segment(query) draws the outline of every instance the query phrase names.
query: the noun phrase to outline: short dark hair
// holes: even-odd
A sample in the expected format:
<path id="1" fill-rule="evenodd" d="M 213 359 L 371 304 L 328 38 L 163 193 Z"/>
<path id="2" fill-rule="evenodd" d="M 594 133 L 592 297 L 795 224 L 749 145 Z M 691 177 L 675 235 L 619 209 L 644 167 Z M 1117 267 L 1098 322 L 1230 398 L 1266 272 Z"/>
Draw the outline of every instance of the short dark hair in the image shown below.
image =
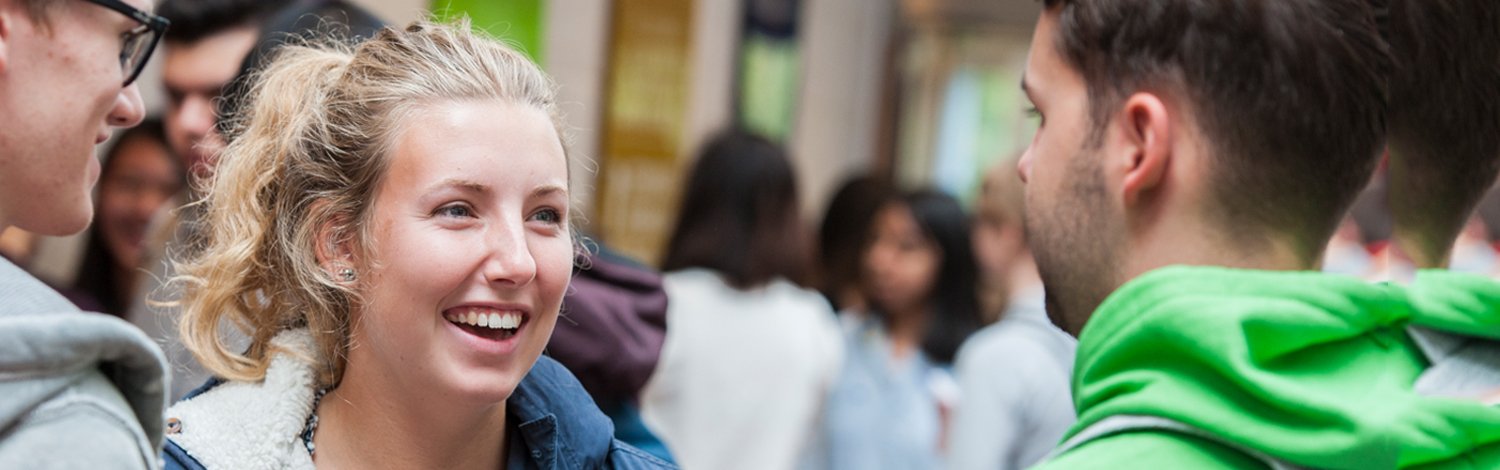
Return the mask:
<path id="1" fill-rule="evenodd" d="M 972 248 L 970 219 L 957 199 L 938 191 L 923 189 L 891 198 L 885 207 L 895 204 L 908 209 L 924 237 L 933 243 L 940 252 L 939 268 L 928 301 L 934 316 L 927 321 L 921 347 L 931 360 L 943 364 L 952 364 L 963 341 L 982 326 L 978 294 L 978 269 Z M 885 315 L 880 305 L 872 305 L 871 314 L 879 316 Z"/>
<path id="2" fill-rule="evenodd" d="M 1500 5 L 1493 0 L 1391 0 L 1389 39 L 1395 67 L 1390 80 L 1391 94 L 1388 134 L 1390 154 L 1391 210 L 1400 231 L 1417 237 L 1418 249 L 1432 251 L 1427 255 L 1439 258 L 1449 249 L 1481 198 L 1500 172 Z"/>
<path id="3" fill-rule="evenodd" d="M 384 22 L 363 8 L 343 0 L 323 0 L 307 4 L 294 4 L 262 19 L 257 44 L 248 53 L 234 79 L 225 87 L 216 103 L 218 119 L 215 124 L 219 133 L 227 139 L 234 138 L 232 126 L 245 102 L 256 74 L 275 58 L 275 51 L 284 45 L 316 41 L 334 41 L 354 44 L 375 36 L 380 29 L 386 26 Z"/>
<path id="4" fill-rule="evenodd" d="M 176 43 L 192 43 L 233 28 L 254 25 L 270 14 L 291 3 L 291 0 L 166 0 L 160 5 L 157 14 L 171 21 L 171 25 L 164 37 L 165 41 Z"/>
<path id="5" fill-rule="evenodd" d="M 1097 144 L 1110 114 L 1131 93 L 1142 90 L 1174 95 L 1185 102 L 1216 156 L 1212 160 L 1214 215 L 1223 226 L 1239 228 L 1235 233 L 1259 236 L 1267 230 L 1293 235 L 1299 242 L 1299 255 L 1311 259 L 1319 254 L 1357 193 L 1368 183 L 1383 145 L 1386 83 L 1390 59 L 1368 0 L 1042 0 L 1048 11 L 1058 13 L 1057 48 L 1068 63 L 1082 74 L 1088 90 L 1094 130 L 1090 140 Z"/>
<path id="6" fill-rule="evenodd" d="M 715 270 L 732 286 L 739 289 L 755 288 L 779 277 L 798 283 L 804 283 L 808 264 L 807 245 L 800 217 L 796 183 L 792 167 L 781 146 L 762 137 L 741 131 L 728 131 L 712 138 L 700 151 L 681 196 L 681 205 L 662 266 L 664 272 L 696 267 Z"/>

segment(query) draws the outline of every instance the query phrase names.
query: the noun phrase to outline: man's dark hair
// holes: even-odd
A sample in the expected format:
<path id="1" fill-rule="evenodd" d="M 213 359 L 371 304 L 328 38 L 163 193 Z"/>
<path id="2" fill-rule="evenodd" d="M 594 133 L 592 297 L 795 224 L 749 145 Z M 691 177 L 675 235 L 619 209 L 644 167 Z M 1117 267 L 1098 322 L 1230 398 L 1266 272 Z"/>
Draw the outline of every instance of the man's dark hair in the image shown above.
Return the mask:
<path id="1" fill-rule="evenodd" d="M 780 146 L 762 137 L 740 131 L 729 131 L 715 137 L 702 149 L 681 195 L 681 205 L 662 266 L 664 272 L 696 267 L 715 270 L 732 286 L 739 289 L 755 288 L 779 277 L 803 284 L 809 263 L 807 244 L 800 218 L 795 176 L 790 162 Z"/>
<path id="2" fill-rule="evenodd" d="M 158 9 L 157 14 L 171 21 L 171 25 L 164 38 L 166 42 L 183 43 L 191 43 L 236 27 L 256 25 L 270 14 L 291 3 L 291 0 L 165 0 Z"/>
<path id="3" fill-rule="evenodd" d="M 274 58 L 276 50 L 289 43 L 295 44 L 307 41 L 337 41 L 355 44 L 373 36 L 387 24 L 366 10 L 345 0 L 322 0 L 299 3 L 275 12 L 264 19 L 258 33 L 258 41 L 245 58 L 235 78 L 225 89 L 217 102 L 217 113 L 220 118 L 216 122 L 217 131 L 228 140 L 235 138 L 233 125 L 251 87 L 254 76 Z"/>
<path id="4" fill-rule="evenodd" d="M 1383 144 L 1386 84 L 1390 60 L 1368 0 L 1042 0 L 1048 11 L 1058 13 L 1058 32 L 1053 39 L 1063 58 L 1085 78 L 1093 124 L 1090 142 L 1099 143 L 1110 114 L 1133 92 L 1148 91 L 1178 98 L 1196 118 L 1196 123 L 1215 156 L 1211 161 L 1213 209 L 1221 224 L 1256 240 L 1267 232 L 1291 234 L 1298 240 L 1298 254 L 1308 259 L 1318 256 L 1356 194 L 1368 183 Z"/>
<path id="5" fill-rule="evenodd" d="M 1493 0 L 1391 0 L 1389 20 L 1389 40 L 1395 65 L 1390 82 L 1391 91 L 1389 133 L 1391 193 L 1390 204 L 1399 232 L 1411 236 L 1428 258 L 1442 259 L 1500 170 L 1500 4 Z"/>

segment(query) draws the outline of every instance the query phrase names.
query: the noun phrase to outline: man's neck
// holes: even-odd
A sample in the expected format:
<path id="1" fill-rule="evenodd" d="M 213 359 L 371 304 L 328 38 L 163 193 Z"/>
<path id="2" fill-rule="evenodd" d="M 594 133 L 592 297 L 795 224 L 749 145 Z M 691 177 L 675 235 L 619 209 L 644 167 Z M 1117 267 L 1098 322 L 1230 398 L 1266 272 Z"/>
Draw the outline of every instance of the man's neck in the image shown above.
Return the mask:
<path id="1" fill-rule="evenodd" d="M 1172 265 L 1213 266 L 1241 269 L 1286 271 L 1301 270 L 1313 270 L 1317 268 L 1317 256 L 1308 259 L 1300 254 L 1295 242 L 1286 237 L 1269 236 L 1246 240 L 1241 240 L 1200 229 L 1185 229 L 1168 233 L 1172 235 L 1137 240 L 1124 261 L 1122 283 L 1156 269 Z"/>

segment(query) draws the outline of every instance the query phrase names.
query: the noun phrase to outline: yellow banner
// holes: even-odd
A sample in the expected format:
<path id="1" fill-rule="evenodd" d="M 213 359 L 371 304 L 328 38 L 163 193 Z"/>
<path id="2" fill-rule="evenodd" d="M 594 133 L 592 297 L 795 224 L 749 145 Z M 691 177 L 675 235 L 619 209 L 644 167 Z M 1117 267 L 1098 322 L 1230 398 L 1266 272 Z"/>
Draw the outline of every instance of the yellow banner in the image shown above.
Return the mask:
<path id="1" fill-rule="evenodd" d="M 653 265 L 658 264 L 674 220 L 680 168 L 678 150 L 682 141 L 691 84 L 691 68 L 693 4 L 691 0 L 621 0 L 614 5 L 609 56 L 610 62 L 597 197 L 598 219 L 603 225 L 598 235 L 613 248 Z"/>

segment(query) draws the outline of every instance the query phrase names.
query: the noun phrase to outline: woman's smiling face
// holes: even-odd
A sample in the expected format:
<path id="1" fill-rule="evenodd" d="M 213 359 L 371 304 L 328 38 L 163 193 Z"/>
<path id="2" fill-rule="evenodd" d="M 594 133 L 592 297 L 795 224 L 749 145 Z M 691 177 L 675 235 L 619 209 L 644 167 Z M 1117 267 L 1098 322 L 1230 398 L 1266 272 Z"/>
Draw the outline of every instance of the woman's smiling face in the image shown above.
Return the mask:
<path id="1" fill-rule="evenodd" d="M 385 376 L 377 381 L 402 396 L 427 390 L 440 396 L 479 402 L 499 402 L 507 398 L 534 364 L 551 336 L 571 274 L 573 249 L 568 217 L 570 201 L 566 158 L 557 132 L 545 111 L 529 106 L 490 100 L 442 102 L 423 107 L 407 116 L 406 130 L 394 140 L 389 165 L 376 193 L 368 220 L 368 259 L 354 260 L 362 301 L 352 320 L 348 374 Z"/>

